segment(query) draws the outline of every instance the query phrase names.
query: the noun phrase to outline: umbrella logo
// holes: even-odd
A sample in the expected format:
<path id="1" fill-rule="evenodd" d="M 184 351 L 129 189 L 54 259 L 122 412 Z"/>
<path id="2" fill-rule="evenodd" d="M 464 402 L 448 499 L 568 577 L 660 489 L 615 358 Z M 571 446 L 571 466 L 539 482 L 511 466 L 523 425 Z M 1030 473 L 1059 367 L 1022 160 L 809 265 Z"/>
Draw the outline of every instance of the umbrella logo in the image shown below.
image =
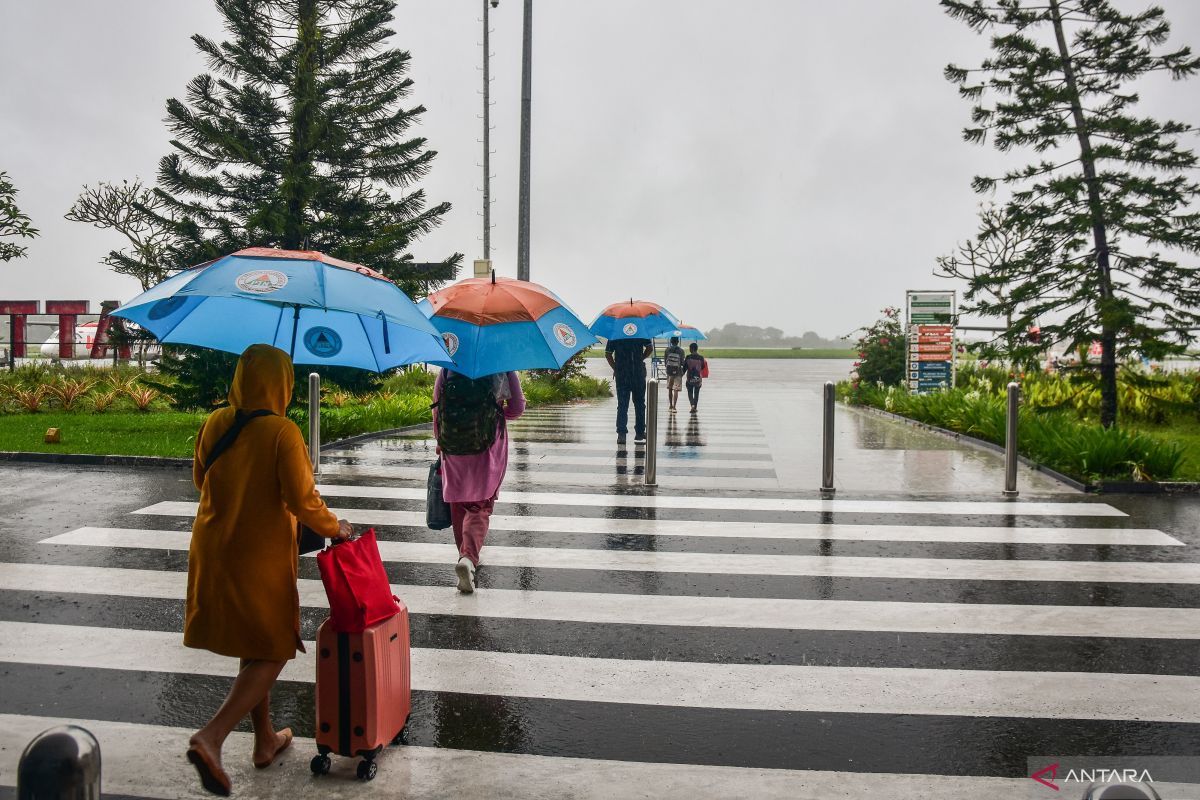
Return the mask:
<path id="1" fill-rule="evenodd" d="M 173 296 L 159 301 L 152 306 L 147 314 L 150 320 L 158 320 L 168 317 L 180 308 L 186 303 L 186 298 L 181 296 Z"/>
<path id="2" fill-rule="evenodd" d="M 252 272 L 243 273 L 236 278 L 235 284 L 240 290 L 257 294 L 265 294 L 277 291 L 288 284 L 288 277 L 284 273 L 273 270 L 257 270 Z"/>
<path id="3" fill-rule="evenodd" d="M 447 332 L 442 334 L 448 353 L 452 356 L 455 354 L 459 347 L 459 338 L 453 333 Z"/>
<path id="4" fill-rule="evenodd" d="M 577 336 L 571 327 L 564 323 L 558 323 L 553 326 L 553 332 L 556 339 L 565 347 L 570 348 L 575 346 L 577 342 Z"/>
<path id="5" fill-rule="evenodd" d="M 624 334 L 628 336 L 632 336 L 637 333 L 638 329 L 635 323 L 630 322 L 626 324 L 623 328 Z"/>
<path id="6" fill-rule="evenodd" d="M 342 341 L 340 335 L 330 328 L 321 326 L 309 329 L 305 334 L 304 341 L 306 348 L 314 355 L 324 358 L 329 358 L 339 353 L 342 348 Z"/>

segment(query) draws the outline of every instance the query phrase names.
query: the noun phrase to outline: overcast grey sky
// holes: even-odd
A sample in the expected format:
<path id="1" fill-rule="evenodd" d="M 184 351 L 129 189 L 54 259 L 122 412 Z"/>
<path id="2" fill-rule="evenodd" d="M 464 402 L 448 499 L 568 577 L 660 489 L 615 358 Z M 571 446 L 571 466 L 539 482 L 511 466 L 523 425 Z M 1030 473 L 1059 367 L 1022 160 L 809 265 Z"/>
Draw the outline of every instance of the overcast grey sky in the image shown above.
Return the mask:
<path id="1" fill-rule="evenodd" d="M 973 67 L 987 54 L 986 41 L 947 16 L 930 0 L 535 0 L 531 277 L 561 293 L 588 320 L 605 305 L 631 295 L 661 301 L 687 321 L 705 329 L 733 321 L 837 336 L 871 320 L 883 305 L 903 303 L 904 289 L 951 285 L 930 276 L 935 259 L 973 231 L 976 204 L 969 179 L 1000 164 L 993 150 L 964 143 L 959 136 L 970 109 L 940 74 L 947 61 Z M 137 177 L 153 180 L 159 158 L 168 151 L 163 104 L 204 68 L 189 35 L 220 35 L 219 18 L 210 0 L 0 0 L 0 166 L 17 184 L 19 204 L 42 232 L 25 258 L 0 266 L 0 299 L 129 299 L 139 287 L 98 264 L 121 237 L 62 219 L 83 183 Z M 435 260 L 457 250 L 474 259 L 480 253 L 480 0 L 399 0 L 394 44 L 413 53 L 414 103 L 428 107 L 418 130 L 440 154 L 425 185 L 429 198 L 455 205 L 442 228 L 414 247 L 418 260 Z M 501 0 L 493 22 L 493 257 L 501 274 L 515 275 L 521 19 L 521 0 Z M 1142 111 L 1200 124 L 1200 80 L 1177 83 L 1162 78 L 1142 88 Z M 1200 1 L 1159 0 L 1173 26 L 1172 43 L 1200 47 Z M 1144 9 L 1148 0 L 1117 0 L 1124 9 Z"/>

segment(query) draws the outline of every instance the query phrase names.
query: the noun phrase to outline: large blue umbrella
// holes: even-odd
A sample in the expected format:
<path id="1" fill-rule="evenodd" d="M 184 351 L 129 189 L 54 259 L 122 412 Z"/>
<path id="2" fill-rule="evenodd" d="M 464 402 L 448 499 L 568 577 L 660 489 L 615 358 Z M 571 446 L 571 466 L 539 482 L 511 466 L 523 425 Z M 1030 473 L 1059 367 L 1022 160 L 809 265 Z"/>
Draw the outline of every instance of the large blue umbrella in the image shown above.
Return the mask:
<path id="1" fill-rule="evenodd" d="M 435 292 L 418 305 L 442 334 L 454 361 L 453 370 L 472 378 L 506 371 L 561 368 L 568 359 L 597 341 L 584 324 L 553 292 L 536 283 L 494 277 L 467 279 Z"/>
<path id="2" fill-rule="evenodd" d="M 363 266 L 338 260 L 318 252 L 249 248 L 181 272 L 132 299 L 113 314 L 143 326 L 163 343 L 196 345 L 238 354 L 254 343 L 270 344 L 289 353 L 297 364 L 355 367 L 378 372 L 416 362 L 452 364 L 440 335 L 406 295 L 382 275 Z"/>

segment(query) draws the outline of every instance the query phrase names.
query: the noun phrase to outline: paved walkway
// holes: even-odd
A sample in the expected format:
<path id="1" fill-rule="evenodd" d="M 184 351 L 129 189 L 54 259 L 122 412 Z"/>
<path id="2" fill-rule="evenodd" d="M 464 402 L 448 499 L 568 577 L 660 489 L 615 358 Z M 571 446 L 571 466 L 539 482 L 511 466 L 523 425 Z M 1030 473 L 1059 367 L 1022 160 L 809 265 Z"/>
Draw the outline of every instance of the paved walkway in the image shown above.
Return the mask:
<path id="1" fill-rule="evenodd" d="M 454 592 L 450 536 L 423 528 L 423 483 L 433 444 L 423 433 L 368 443 L 328 455 L 321 490 L 339 514 L 377 529 L 393 585 L 412 610 L 414 707 L 408 746 L 382 756 L 377 781 L 358 786 L 345 759 L 314 787 L 306 765 L 312 750 L 312 650 L 287 666 L 275 697 L 276 716 L 302 737 L 282 765 L 263 774 L 250 769 L 246 736 L 228 746 L 238 796 L 673 798 L 1033 797 L 1027 757 L 1061 755 L 1190 755 L 1200 750 L 1200 563 L 1191 516 L 1164 524 L 1045 482 L 1015 503 L 999 497 L 997 458 L 843 411 L 838 498 L 822 501 L 815 492 L 810 385 L 734 379 L 735 363 L 706 387 L 699 418 L 665 413 L 657 492 L 642 491 L 638 448 L 616 448 L 611 404 L 531 411 L 511 428 L 514 454 L 472 597 Z M 224 695 L 234 664 L 181 646 L 179 633 L 193 495 L 182 473 L 140 480 L 132 470 L 75 471 L 78 504 L 56 504 L 53 468 L 1 467 L 0 479 L 17 490 L 0 520 L 0 785 L 13 785 L 16 756 L 34 732 L 61 721 L 80 721 L 102 738 L 107 793 L 151 797 L 200 797 L 182 755 L 187 737 Z M 326 603 L 312 558 L 301 564 L 303 635 L 311 640 Z"/>

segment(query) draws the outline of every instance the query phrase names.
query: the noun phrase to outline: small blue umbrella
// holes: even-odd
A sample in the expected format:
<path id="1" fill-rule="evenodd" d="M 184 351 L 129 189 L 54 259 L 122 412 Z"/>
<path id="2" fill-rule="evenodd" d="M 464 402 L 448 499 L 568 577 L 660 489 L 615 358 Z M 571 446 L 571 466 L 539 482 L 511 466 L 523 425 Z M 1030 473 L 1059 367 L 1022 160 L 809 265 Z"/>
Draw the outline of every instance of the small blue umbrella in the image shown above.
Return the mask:
<path id="1" fill-rule="evenodd" d="M 683 340 L 691 340 L 702 341 L 708 338 L 704 333 L 694 326 L 686 325 L 681 325 L 676 329 L 663 335 L 668 338 L 674 337 Z"/>
<path id="2" fill-rule="evenodd" d="M 636 301 L 632 300 L 612 304 L 599 314 L 588 328 L 592 333 L 607 340 L 636 339 L 651 339 L 666 335 L 680 326 L 680 320 L 659 304 L 648 301 Z"/>
<path id="3" fill-rule="evenodd" d="M 377 372 L 412 363 L 451 364 L 440 335 L 403 292 L 380 274 L 368 268 L 316 252 L 250 248 L 186 270 L 149 289 L 113 313 L 138 324 L 164 343 L 196 345 L 239 354 L 251 344 L 266 343 L 288 352 L 297 364 L 355 367 Z"/>
<path id="4" fill-rule="evenodd" d="M 462 280 L 434 293 L 420 303 L 419 307 L 443 335 L 449 352 L 454 359 L 453 370 L 471 378 L 502 372 L 530 369 L 560 369 L 572 356 L 596 342 L 582 321 L 551 291 L 536 283 L 492 276 Z"/>

